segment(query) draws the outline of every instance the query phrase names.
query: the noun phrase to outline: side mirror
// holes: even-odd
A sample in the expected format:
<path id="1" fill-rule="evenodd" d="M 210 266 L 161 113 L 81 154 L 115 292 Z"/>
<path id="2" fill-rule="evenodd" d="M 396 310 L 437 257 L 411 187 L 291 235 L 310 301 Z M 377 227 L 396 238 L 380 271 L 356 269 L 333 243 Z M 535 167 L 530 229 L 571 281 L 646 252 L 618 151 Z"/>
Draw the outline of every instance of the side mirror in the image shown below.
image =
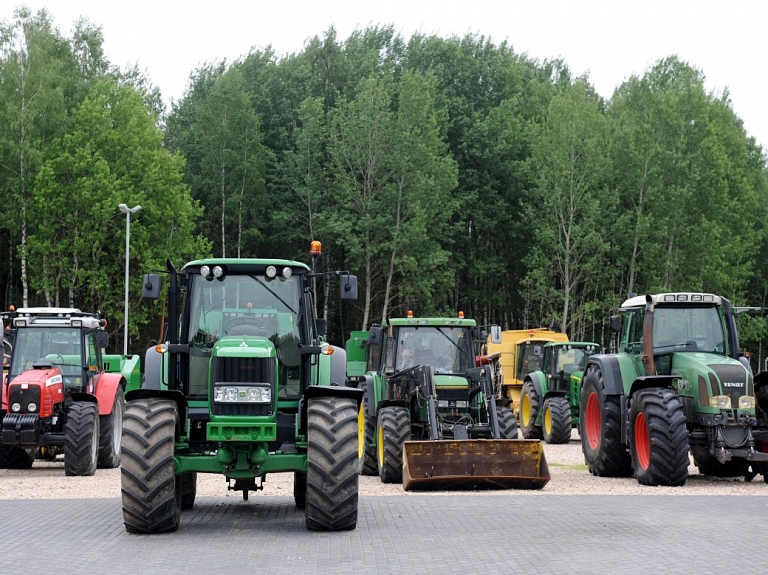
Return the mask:
<path id="1" fill-rule="evenodd" d="M 316 319 L 315 322 L 317 334 L 318 337 L 325 337 L 327 330 L 327 320 L 323 318 L 324 319 Z"/>
<path id="2" fill-rule="evenodd" d="M 373 346 L 378 345 L 382 342 L 383 336 L 383 328 L 380 326 L 372 326 L 369 331 L 369 336 L 367 341 L 368 345 L 372 345 Z"/>
<path id="3" fill-rule="evenodd" d="M 103 349 L 107 348 L 109 341 L 109 337 L 107 332 L 103 330 L 99 330 L 96 334 L 96 343 L 98 348 Z"/>
<path id="4" fill-rule="evenodd" d="M 621 329 L 621 324 L 620 317 L 616 315 L 610 317 L 610 331 L 615 334 L 620 333 Z"/>
<path id="5" fill-rule="evenodd" d="M 142 292 L 142 299 L 159 299 L 161 286 L 161 276 L 158 274 L 146 274 L 143 279 Z"/>
<path id="6" fill-rule="evenodd" d="M 340 275 L 340 294 L 342 300 L 358 300 L 357 287 L 357 278 L 355 275 L 345 274 Z"/>
<path id="7" fill-rule="evenodd" d="M 498 325 L 490 325 L 491 335 L 491 343 L 496 344 L 500 344 L 502 340 L 501 331 L 501 327 Z"/>

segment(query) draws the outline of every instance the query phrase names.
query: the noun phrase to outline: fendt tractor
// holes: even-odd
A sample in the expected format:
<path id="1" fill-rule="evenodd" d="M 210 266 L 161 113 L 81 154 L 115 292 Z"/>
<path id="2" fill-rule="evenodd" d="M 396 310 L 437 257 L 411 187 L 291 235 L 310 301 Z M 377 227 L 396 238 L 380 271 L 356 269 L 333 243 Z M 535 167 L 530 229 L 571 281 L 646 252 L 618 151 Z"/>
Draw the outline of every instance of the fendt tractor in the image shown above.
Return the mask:
<path id="1" fill-rule="evenodd" d="M 751 479 L 768 460 L 768 454 L 755 449 L 756 401 L 752 371 L 746 358 L 740 355 L 735 315 L 755 308 L 734 308 L 726 298 L 704 293 L 663 293 L 643 296 L 630 295 L 610 321 L 611 331 L 619 336 L 617 353 L 592 355 L 588 359 L 581 392 L 580 431 L 583 452 L 590 471 L 597 476 L 635 476 L 639 483 L 648 485 L 681 486 L 688 478 L 689 448 L 700 474 Z"/>
<path id="2" fill-rule="evenodd" d="M 598 344 L 591 342 L 552 342 L 544 344 L 540 368 L 525 376 L 520 402 L 520 431 L 526 439 L 541 439 L 550 444 L 563 444 L 570 442 L 572 429 L 578 427 L 579 415 L 579 404 L 583 372 L 588 357 L 598 352 L 600 348 Z"/>
<path id="3" fill-rule="evenodd" d="M 177 530 L 181 511 L 194 506 L 198 472 L 224 475 L 229 490 L 240 491 L 247 501 L 249 492 L 261 490 L 268 473 L 293 472 L 295 506 L 304 510 L 308 530 L 347 530 L 356 528 L 358 509 L 358 420 L 362 391 L 346 387 L 346 352 L 325 342 L 326 319 L 315 318 L 312 289 L 313 279 L 325 275 L 339 275 L 341 300 L 357 299 L 357 277 L 344 272 L 316 272 L 315 267 L 321 252 L 319 242 L 311 242 L 312 267 L 300 262 L 277 259 L 209 259 L 190 262 L 177 271 L 169 260 L 168 341 L 146 351 L 144 388 L 128 393 L 123 438 L 122 505 L 125 528 L 130 533 L 157 533 Z M 148 274 L 144 279 L 143 298 L 156 300 L 160 294 L 160 274 Z"/>
<path id="4" fill-rule="evenodd" d="M 379 476 L 384 483 L 403 483 L 404 490 L 541 488 L 551 479 L 540 441 L 517 440 L 516 422 L 508 401 L 494 399 L 490 365 L 481 352 L 487 338 L 488 327 L 477 327 L 475 320 L 459 318 L 416 318 L 409 312 L 408 317 L 391 319 L 381 325 L 373 325 L 368 332 L 353 332 L 347 346 L 349 384 L 365 391 L 359 426 L 363 432 L 361 473 Z M 491 326 L 492 339 L 499 339 L 499 326 Z"/>
<path id="5" fill-rule="evenodd" d="M 494 373 L 494 387 L 496 398 L 512 400 L 510 404 L 519 421 L 520 415 L 522 389 L 526 375 L 540 369 L 543 357 L 544 345 L 550 342 L 568 341 L 568 334 L 557 332 L 543 328 L 520 330 L 507 330 L 501 331 L 501 341 L 489 341 L 487 345 L 488 352 L 493 359 L 492 364 L 498 373 Z"/>
<path id="6" fill-rule="evenodd" d="M 21 308 L 0 315 L 12 324 L 14 336 L 9 366 L 3 377 L 0 411 L 2 430 L 0 437 L 0 468 L 30 468 L 35 458 L 51 460 L 63 453 L 65 474 L 69 476 L 92 476 L 98 468 L 114 468 L 120 465 L 124 392 L 140 388 L 139 356 L 104 355 L 102 351 L 107 345 L 106 321 L 97 315 L 70 308 Z"/>

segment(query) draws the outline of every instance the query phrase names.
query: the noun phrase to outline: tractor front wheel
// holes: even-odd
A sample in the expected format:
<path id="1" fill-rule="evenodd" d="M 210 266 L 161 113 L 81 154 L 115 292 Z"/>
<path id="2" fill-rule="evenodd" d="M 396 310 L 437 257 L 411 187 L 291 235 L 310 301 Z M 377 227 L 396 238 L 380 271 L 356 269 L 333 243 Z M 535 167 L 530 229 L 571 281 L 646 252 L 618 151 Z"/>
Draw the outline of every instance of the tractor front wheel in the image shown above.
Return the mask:
<path id="1" fill-rule="evenodd" d="M 294 477 L 293 492 L 296 509 L 306 509 L 307 480 L 307 474 L 299 472 L 294 472 Z"/>
<path id="2" fill-rule="evenodd" d="M 544 403 L 542 418 L 542 425 L 543 437 L 546 443 L 551 444 L 565 444 L 569 442 L 571 437 L 572 423 L 572 416 L 569 401 L 563 397 L 549 397 Z"/>
<path id="3" fill-rule="evenodd" d="M 186 472 L 180 475 L 179 479 L 181 482 L 181 510 L 184 511 L 193 509 L 196 496 L 197 476 L 197 472 Z"/>
<path id="4" fill-rule="evenodd" d="M 178 409 L 175 401 L 149 397 L 130 401 L 126 404 L 122 441 L 121 484 L 123 519 L 128 533 L 158 533 L 175 531 L 179 528 L 182 503 L 182 476 L 175 476 L 174 467 L 175 436 L 178 425 Z"/>
<path id="5" fill-rule="evenodd" d="M 114 468 L 119 467 L 122 437 L 123 417 L 125 406 L 122 387 L 118 386 L 116 392 L 111 413 L 107 415 L 100 416 L 99 453 L 98 454 L 98 468 Z"/>
<path id="6" fill-rule="evenodd" d="M 354 399 L 335 397 L 317 397 L 309 400 L 307 416 L 307 481 L 305 514 L 307 528 L 311 530 L 333 531 L 354 529 L 357 523 L 359 482 L 358 405 Z"/>
<path id="7" fill-rule="evenodd" d="M 376 431 L 376 417 L 368 414 L 368 397 L 364 394 L 359 416 L 360 418 L 359 425 L 361 428 L 363 438 L 361 448 L 362 455 L 360 458 L 360 475 L 372 476 L 377 475 L 378 469 L 376 455 L 376 446 L 373 444 Z"/>
<path id="8" fill-rule="evenodd" d="M 401 406 L 383 407 L 379 412 L 377 426 L 377 455 L 380 480 L 384 483 L 401 483 L 403 475 L 403 446 L 405 441 L 409 440 L 411 435 L 409 415 L 407 409 Z"/>
<path id="9" fill-rule="evenodd" d="M 524 438 L 529 439 L 542 439 L 542 434 L 541 427 L 536 425 L 536 421 L 540 407 L 541 399 L 531 381 L 526 381 L 522 387 L 520 401 L 520 430 Z"/>
<path id="10" fill-rule="evenodd" d="M 635 477 L 640 484 L 655 486 L 683 486 L 688 476 L 689 456 L 688 434 L 682 401 L 671 388 L 652 388 L 638 391 L 633 398 L 629 413 L 629 425 L 630 443 Z"/>
<path id="11" fill-rule="evenodd" d="M 632 468 L 630 456 L 621 440 L 621 396 L 610 396 L 605 393 L 605 383 L 601 368 L 592 365 L 584 375 L 580 401 L 579 430 L 583 453 L 590 472 L 594 475 L 608 477 L 628 477 L 632 475 Z"/>
<path id="12" fill-rule="evenodd" d="M 98 460 L 99 436 L 99 416 L 97 404 L 85 401 L 75 401 L 69 406 L 64 432 L 64 467 L 66 476 L 92 476 L 96 472 Z"/>
<path id="13" fill-rule="evenodd" d="M 512 410 L 508 407 L 498 407 L 496 408 L 500 434 L 500 439 L 518 439 L 518 431 L 514 414 Z"/>

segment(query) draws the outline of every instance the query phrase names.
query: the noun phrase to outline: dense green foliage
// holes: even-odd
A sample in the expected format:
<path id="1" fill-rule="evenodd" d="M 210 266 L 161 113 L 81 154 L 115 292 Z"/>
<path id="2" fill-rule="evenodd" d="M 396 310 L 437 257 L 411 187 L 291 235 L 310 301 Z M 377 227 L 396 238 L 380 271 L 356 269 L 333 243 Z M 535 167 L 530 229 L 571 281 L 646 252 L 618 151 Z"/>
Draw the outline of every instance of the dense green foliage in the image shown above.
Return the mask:
<path id="1" fill-rule="evenodd" d="M 279 58 L 268 48 L 251 52 L 233 63 L 212 63 L 192 71 L 185 96 L 163 115 L 159 95 L 139 73 L 117 70 L 105 60 L 100 30 L 81 20 L 72 38 L 63 38 L 45 15 L 21 11 L 0 29 L 0 196 L 5 213 L 0 225 L 2 303 L 76 306 L 106 312 L 116 335 L 121 329 L 124 220 L 117 203 L 144 206 L 131 222 L 132 333 L 141 336 L 136 351 L 158 336 L 162 309 L 138 302 L 140 274 L 172 261 L 207 255 L 307 259 L 309 241 L 323 241 L 322 266 L 358 274 L 361 298 L 342 307 L 333 279 L 317 282 L 319 313 L 329 319 L 331 339 L 341 343 L 349 331 L 413 309 L 419 315 L 464 314 L 508 328 L 551 326 L 574 337 L 607 342 L 607 317 L 629 291 L 700 290 L 725 295 L 737 305 L 766 305 L 766 158 L 761 147 L 748 135 L 726 94 L 707 93 L 703 73 L 672 55 L 620 85 L 609 100 L 598 96 L 587 78 L 573 78 L 563 60 L 538 62 L 481 36 L 443 38 L 420 35 L 405 40 L 390 27 L 371 27 L 340 40 L 333 29 L 308 41 L 303 51 Z M 766 335 L 762 321 L 744 319 L 741 336 L 756 353 Z"/>

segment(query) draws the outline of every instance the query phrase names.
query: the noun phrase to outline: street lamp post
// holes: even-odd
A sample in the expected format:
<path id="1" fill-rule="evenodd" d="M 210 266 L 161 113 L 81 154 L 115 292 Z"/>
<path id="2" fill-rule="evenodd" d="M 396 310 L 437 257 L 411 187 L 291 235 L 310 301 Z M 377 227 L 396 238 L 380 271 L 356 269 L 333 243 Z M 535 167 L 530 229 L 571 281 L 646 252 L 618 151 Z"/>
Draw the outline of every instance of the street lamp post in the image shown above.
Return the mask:
<path id="1" fill-rule="evenodd" d="M 125 291 L 124 314 L 124 348 L 123 355 L 128 356 L 128 321 L 129 299 L 129 256 L 130 234 L 130 214 L 136 213 L 142 209 L 140 205 L 137 205 L 132 208 L 128 208 L 127 204 L 120 204 L 118 207 L 120 211 L 126 215 L 126 236 L 125 259 Z"/>

